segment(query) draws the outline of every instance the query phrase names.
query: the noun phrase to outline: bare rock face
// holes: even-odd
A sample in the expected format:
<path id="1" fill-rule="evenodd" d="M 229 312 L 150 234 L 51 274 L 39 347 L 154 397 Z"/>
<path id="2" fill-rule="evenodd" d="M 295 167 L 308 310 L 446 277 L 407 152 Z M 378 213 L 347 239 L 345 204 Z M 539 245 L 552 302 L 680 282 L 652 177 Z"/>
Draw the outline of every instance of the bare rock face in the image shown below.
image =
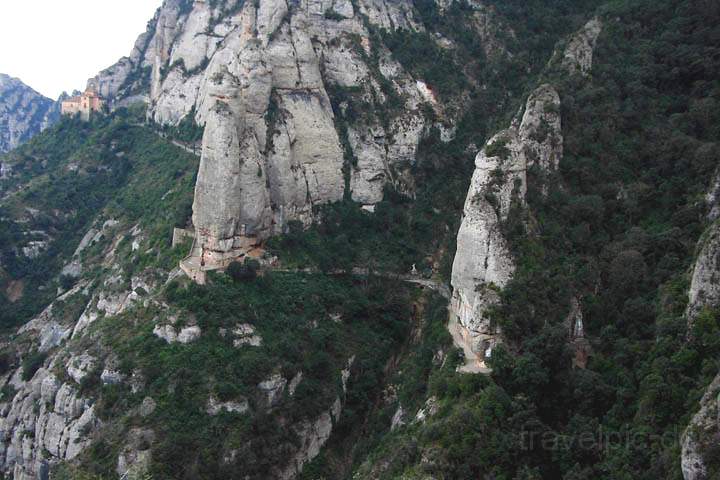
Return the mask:
<path id="1" fill-rule="evenodd" d="M 691 421 L 681 439 L 681 467 L 684 480 L 706 480 L 707 476 L 707 465 L 703 457 L 705 449 L 717 441 L 717 436 L 720 432 L 719 404 L 720 400 L 718 396 L 720 392 L 720 374 L 713 381 L 707 389 L 700 403 L 700 408 Z"/>
<path id="2" fill-rule="evenodd" d="M 712 222 L 703 235 L 698 244 L 698 254 L 693 268 L 690 288 L 688 292 L 688 302 L 686 313 L 689 334 L 692 335 L 692 327 L 704 310 L 718 307 L 720 303 L 720 262 L 720 223 L 716 217 L 718 182 L 716 177 L 707 198 L 710 208 L 708 219 Z M 708 478 L 706 452 L 717 444 L 720 433 L 720 375 L 718 375 L 708 387 L 700 403 L 700 407 L 685 431 L 681 440 L 681 468 L 685 480 L 704 480 Z"/>
<path id="3" fill-rule="evenodd" d="M 184 327 L 178 330 L 172 325 L 165 324 L 167 325 L 157 325 L 153 330 L 153 334 L 169 343 L 174 343 L 178 342 L 182 344 L 186 344 L 194 342 L 201 337 L 201 328 L 195 325 Z"/>
<path id="4" fill-rule="evenodd" d="M 335 0 L 288 2 L 281 0 L 196 2 L 166 0 L 137 42 L 131 54 L 91 80 L 117 105 L 142 97 L 148 105 L 148 116 L 157 123 L 174 125 L 190 114 L 205 130 L 193 212 L 196 242 L 186 270 L 224 265 L 267 237 L 283 231 L 289 222 L 312 223 L 316 206 L 341 200 L 345 195 L 370 208 L 381 200 L 387 184 L 412 195 L 413 183 L 409 172 L 415 161 L 418 145 L 430 127 L 423 113 L 424 104 L 440 109 L 430 86 L 408 74 L 379 40 L 372 40 L 367 27 L 422 30 L 410 1 Z M 491 12 L 477 5 L 477 32 L 490 44 L 495 34 L 489 23 Z M 348 103 L 334 102 L 338 95 L 344 98 L 349 94 L 368 107 L 359 116 L 344 118 Z M 393 109 L 386 108 L 390 93 L 401 103 Z"/>
<path id="5" fill-rule="evenodd" d="M 116 469 L 117 476 L 128 478 L 141 478 L 146 475 L 152 458 L 150 447 L 155 440 L 155 434 L 151 429 L 137 428 L 131 428 L 127 435 L 127 442 L 119 454 Z"/>
<path id="6" fill-rule="evenodd" d="M 706 202 L 708 207 L 707 220 L 711 222 L 698 243 L 696 260 L 693 268 L 686 312 L 689 327 L 691 328 L 698 315 L 706 308 L 712 308 L 720 305 L 720 262 L 720 257 L 718 251 L 720 247 L 720 224 L 718 220 L 720 216 L 720 171 L 716 171 L 706 197 Z"/>
<path id="7" fill-rule="evenodd" d="M 709 210 L 707 215 L 708 221 L 714 221 L 720 218 L 720 170 L 716 170 L 709 190 L 705 199 Z M 714 146 L 703 146 L 703 154 L 712 155 L 714 154 Z"/>
<path id="8" fill-rule="evenodd" d="M 257 241 L 272 235 L 290 220 L 312 221 L 312 206 L 340 200 L 344 192 L 343 156 L 329 99 L 323 85 L 320 64 L 308 32 L 310 19 L 299 11 L 285 20 L 289 7 L 283 2 L 260 2 L 257 9 L 247 3 L 235 18 L 238 28 L 231 32 L 210 63 L 202 83 L 198 111 L 206 126 L 201 163 L 196 188 L 193 218 L 203 261 L 222 263 L 223 259 Z"/>
<path id="9" fill-rule="evenodd" d="M 524 204 L 527 187 L 528 169 L 536 165 L 543 172 L 551 172 L 556 169 L 562 154 L 562 141 L 559 95 L 552 86 L 542 85 L 529 97 L 522 120 L 516 119 L 510 128 L 497 134 L 489 140 L 476 159 L 476 167 L 465 204 L 463 220 L 457 238 L 457 252 L 453 263 L 452 278 L 453 294 L 451 308 L 458 321 L 463 339 L 478 358 L 467 360 L 479 363 L 479 368 L 484 368 L 485 359 L 489 357 L 493 347 L 499 340 L 499 331 L 488 316 L 489 309 L 499 301 L 499 293 L 512 277 L 515 267 L 509 248 L 502 232 L 502 222 L 506 221 L 513 203 L 520 206 Z"/>
<path id="10" fill-rule="evenodd" d="M 717 307 L 720 303 L 720 271 L 718 267 L 720 260 L 720 223 L 715 222 L 706 230 L 698 246 L 699 252 L 693 270 L 690 288 L 688 294 L 689 299 L 686 314 L 690 327 L 699 314 L 706 308 Z"/>
<path id="11" fill-rule="evenodd" d="M 276 478 L 284 480 L 289 480 L 297 477 L 302 471 L 303 466 L 319 455 L 321 449 L 330 437 L 334 424 L 339 420 L 342 408 L 342 403 L 339 396 L 328 411 L 322 413 L 316 418 L 312 420 L 304 420 L 295 425 L 291 428 L 298 437 L 300 442 L 299 449 L 291 459 L 288 467 L 278 473 Z"/>
<path id="12" fill-rule="evenodd" d="M 0 463 L 5 471 L 13 471 L 13 478 L 47 478 L 50 464 L 59 460 L 73 460 L 89 443 L 86 432 L 92 430 L 97 421 L 93 406 L 89 400 L 79 396 L 77 385 L 73 382 L 61 383 L 51 372 L 55 365 L 51 364 L 46 368 L 40 368 L 27 383 L 21 379 L 19 374 L 15 375 L 13 385 L 17 391 L 14 397 L 1 403 L 2 413 L 0 420 Z"/>
<path id="13" fill-rule="evenodd" d="M 241 414 L 246 412 L 250 409 L 247 399 L 243 398 L 237 401 L 230 401 L 222 402 L 214 397 L 209 397 L 207 404 L 206 411 L 209 415 L 213 416 L 223 411 L 231 413 L 236 413 Z"/>
<path id="14" fill-rule="evenodd" d="M 4 74 L 0 74 L 0 154 L 15 148 L 46 128 L 59 118 L 59 108 L 57 103 L 33 90 L 19 80 Z"/>
<path id="15" fill-rule="evenodd" d="M 574 351 L 573 366 L 581 368 L 586 368 L 589 356 L 591 352 L 590 343 L 585 337 L 585 331 L 583 317 L 583 310 L 579 299 L 575 297 L 570 300 L 570 310 L 566 318 L 565 323 L 568 329 L 568 338 L 570 342 L 570 347 Z"/>
<path id="16" fill-rule="evenodd" d="M 261 392 L 266 405 L 269 408 L 276 406 L 281 400 L 287 385 L 287 380 L 281 374 L 274 374 L 258 384 L 258 388 Z"/>
<path id="17" fill-rule="evenodd" d="M 602 30 L 602 24 L 599 18 L 594 18 L 588 22 L 585 26 L 570 39 L 564 53 L 562 61 L 563 66 L 572 72 L 577 72 L 583 75 L 588 75 L 592 67 L 593 55 L 597 40 Z"/>

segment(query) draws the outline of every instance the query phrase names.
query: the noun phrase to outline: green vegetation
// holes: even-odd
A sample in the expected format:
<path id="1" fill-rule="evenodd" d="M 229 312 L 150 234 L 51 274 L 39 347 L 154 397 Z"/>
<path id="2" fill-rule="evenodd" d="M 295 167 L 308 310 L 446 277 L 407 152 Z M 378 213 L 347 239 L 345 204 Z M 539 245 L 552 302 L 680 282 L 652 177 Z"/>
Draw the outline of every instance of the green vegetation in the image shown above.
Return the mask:
<path id="1" fill-rule="evenodd" d="M 324 13 L 324 17 L 327 19 L 337 21 L 341 21 L 345 18 L 344 17 L 336 12 L 331 8 L 328 8 Z"/>
<path id="2" fill-rule="evenodd" d="M 147 250 L 131 256 L 131 240 L 120 244 L 116 247 L 139 269 L 152 264 L 168 265 L 175 260 L 164 253 L 169 247 L 173 226 L 187 222 L 197 166 L 197 158 L 161 139 L 149 129 L 135 124 L 143 119 L 143 111 L 132 109 L 119 111 L 111 116 L 95 116 L 91 122 L 82 122 L 75 118 L 65 118 L 58 124 L 6 156 L 6 161 L 13 165 L 14 176 L 3 181 L 3 187 L 17 192 L 4 201 L 0 223 L 0 252 L 5 279 L 23 279 L 26 292 L 33 292 L 14 303 L 0 298 L 0 327 L 7 328 L 23 323 L 44 308 L 54 296 L 52 284 L 60 272 L 63 261 L 71 257 L 81 238 L 99 216 L 116 219 L 128 228 L 138 224 L 149 240 Z M 25 234 L 29 231 L 43 231 L 49 236 L 49 245 L 37 258 L 28 258 L 18 249 L 31 240 L 46 240 L 45 234 L 37 238 Z M 71 285 L 71 280 L 60 276 L 59 281 L 65 289 Z M 84 255 L 98 255 L 103 251 L 90 248 Z"/>
<path id="3" fill-rule="evenodd" d="M 447 99 L 468 87 L 468 81 L 462 69 L 453 59 L 451 52 L 439 46 L 431 33 L 402 30 L 392 33 L 384 32 L 382 36 L 383 41 L 402 65 L 408 68 L 415 78 L 425 81 L 432 90 L 438 92 L 440 98 Z"/>
<path id="4" fill-rule="evenodd" d="M 228 267 L 226 273 L 235 281 L 249 281 L 253 280 L 257 277 L 257 273 L 259 266 L 258 261 L 250 259 L 243 262 L 233 261 Z"/>
<path id="5" fill-rule="evenodd" d="M 32 377 L 43 364 L 47 356 L 47 352 L 36 352 L 31 354 L 23 361 L 22 366 L 23 369 L 22 374 L 22 379 L 26 381 L 32 378 Z"/>
<path id="6" fill-rule="evenodd" d="M 322 221 L 305 232 L 299 223 L 291 223 L 285 235 L 271 239 L 268 245 L 270 251 L 279 256 L 286 267 L 314 267 L 326 272 L 337 270 L 349 271 L 354 267 L 389 273 L 408 273 L 414 264 L 430 267 L 433 260 L 425 257 L 441 247 L 443 221 L 438 214 L 430 209 L 423 211 L 415 207 L 410 200 L 391 191 L 387 191 L 383 202 L 377 205 L 374 214 L 363 211 L 359 205 L 349 201 L 323 207 L 320 211 Z"/>
<path id="7" fill-rule="evenodd" d="M 485 152 L 488 158 L 498 157 L 502 160 L 506 160 L 510 157 L 510 152 L 508 148 L 507 149 L 508 139 L 506 138 L 500 138 L 491 144 L 487 145 Z"/>
<path id="8" fill-rule="evenodd" d="M 384 381 L 390 387 L 384 393 L 385 401 L 374 403 L 370 394 L 377 385 L 356 385 L 348 394 L 341 422 L 335 427 L 334 436 L 318 458 L 304 468 L 301 479 L 328 478 L 350 478 L 350 470 L 355 470 L 369 455 L 379 458 L 383 456 L 378 452 L 394 454 L 396 445 L 393 440 L 378 447 L 378 442 L 388 438 L 387 430 L 399 405 L 412 414 L 424 405 L 425 399 L 442 391 L 457 388 L 466 389 L 464 385 L 479 382 L 486 385 L 487 381 L 484 377 L 470 377 L 453 373 L 460 357 L 455 349 L 451 347 L 452 342 L 446 327 L 447 315 L 447 300 L 437 295 L 428 295 L 420 298 L 413 305 L 412 340 L 403 347 L 400 364 L 396 365 Z M 358 416 L 367 410 L 369 404 L 374 404 L 368 413 Z M 447 381 L 448 375 L 455 380 Z M 390 476 L 381 478 L 395 478 Z"/>
<path id="9" fill-rule="evenodd" d="M 152 472 L 156 478 L 191 479 L 229 478 L 239 469 L 254 478 L 285 462 L 283 457 L 297 437 L 286 425 L 306 419 L 311 421 L 328 410 L 342 390 L 340 372 L 352 361 L 346 413 L 351 424 L 362 417 L 372 405 L 381 383 L 386 362 L 408 336 L 409 293 L 399 284 L 379 279 L 297 274 L 267 274 L 253 281 L 234 282 L 227 275 L 213 275 L 210 286 L 184 285 L 175 281 L 168 286 L 166 296 L 171 309 L 179 313 L 178 325 L 196 322 L 204 332 L 198 341 L 187 345 L 166 343 L 152 334 L 154 319 L 168 315 L 156 307 L 142 308 L 102 322 L 96 327 L 104 340 L 118 354 L 122 373 L 140 372 L 145 382 L 145 390 L 132 394 L 129 386 L 96 386 L 100 395 L 98 411 L 101 418 L 110 419 L 126 413 L 149 395 L 157 402 L 157 410 L 144 420 L 127 419 L 132 423 L 154 428 L 158 439 L 153 451 Z M 287 391 L 271 411 L 256 386 L 275 372 L 290 380 L 301 371 L 303 376 L 292 398 Z M 205 410 L 210 395 L 221 401 L 248 399 L 251 410 L 246 414 L 223 412 L 211 417 Z M 234 330 L 239 324 L 251 324 L 262 338 L 262 346 L 233 346 Z M 95 466 L 94 474 L 107 474 L 114 465 L 106 465 L 100 451 L 89 451 L 85 464 Z M 221 460 L 233 449 L 235 459 L 229 462 Z"/>
<path id="10" fill-rule="evenodd" d="M 429 383 L 442 406 L 433 420 L 386 435 L 361 469 L 362 473 L 381 472 L 378 478 L 655 479 L 681 479 L 679 437 L 705 388 L 718 371 L 718 311 L 704 310 L 690 333 L 684 316 L 688 284 L 687 272 L 705 223 L 702 199 L 715 169 L 720 134 L 717 102 L 720 91 L 717 41 L 720 11 L 691 1 L 619 1 L 603 8 L 606 24 L 596 52 L 592 78 L 572 78 L 552 70 L 543 77 L 560 88 L 566 154 L 560 166 L 561 178 L 552 180 L 546 195 L 530 177 L 527 222 L 516 209 L 506 227 L 518 267 L 494 316 L 508 339 L 507 347 L 494 349 L 492 384 L 473 384 L 459 394 L 432 388 L 458 379 L 452 372 Z M 587 369 L 574 369 L 565 321 L 573 295 L 583 304 L 585 325 L 593 350 Z M 497 9 L 509 16 L 518 2 L 505 2 Z M 717 456 L 709 449 L 710 471 L 718 471 Z M 523 15 L 538 7 L 539 2 L 522 2 Z"/>

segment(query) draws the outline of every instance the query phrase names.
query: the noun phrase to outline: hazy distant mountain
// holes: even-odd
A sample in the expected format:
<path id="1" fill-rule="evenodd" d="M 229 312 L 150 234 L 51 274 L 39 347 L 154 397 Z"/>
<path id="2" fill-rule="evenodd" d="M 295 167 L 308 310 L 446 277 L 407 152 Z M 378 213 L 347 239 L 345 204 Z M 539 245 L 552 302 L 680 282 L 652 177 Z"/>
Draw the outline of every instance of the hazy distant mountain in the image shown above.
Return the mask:
<path id="1" fill-rule="evenodd" d="M 4 74 L 0 74 L 0 154 L 8 151 L 28 140 L 54 122 L 59 116 L 59 104 L 35 91 L 19 80 Z"/>

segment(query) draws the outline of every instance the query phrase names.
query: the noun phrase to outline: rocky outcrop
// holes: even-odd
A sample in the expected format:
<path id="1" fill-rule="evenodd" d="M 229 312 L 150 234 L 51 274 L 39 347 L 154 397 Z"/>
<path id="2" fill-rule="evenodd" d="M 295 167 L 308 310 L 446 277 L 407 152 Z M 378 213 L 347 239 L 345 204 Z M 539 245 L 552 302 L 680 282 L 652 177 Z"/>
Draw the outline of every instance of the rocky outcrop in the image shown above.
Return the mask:
<path id="1" fill-rule="evenodd" d="M 713 381 L 707 389 L 700 403 L 700 409 L 694 416 L 681 439 L 681 467 L 684 480 L 707 480 L 708 466 L 704 457 L 708 448 L 717 443 L 718 434 L 720 434 L 720 418 L 718 417 L 720 400 L 720 374 Z"/>
<path id="2" fill-rule="evenodd" d="M 206 412 L 212 416 L 216 415 L 223 411 L 231 413 L 236 413 L 241 414 L 246 412 L 250 409 L 247 399 L 241 399 L 237 401 L 230 401 L 222 402 L 214 397 L 210 397 L 207 403 Z"/>
<path id="3" fill-rule="evenodd" d="M 563 55 L 562 61 L 562 65 L 571 72 L 577 72 L 583 75 L 588 75 L 592 67 L 594 50 L 599 36 L 602 30 L 602 24 L 600 18 L 593 18 L 578 32 L 570 38 Z"/>
<path id="4" fill-rule="evenodd" d="M 87 433 L 93 429 L 98 421 L 91 401 L 80 396 L 78 386 L 73 380 L 63 383 L 52 372 L 61 367 L 60 363 L 50 362 L 45 368 L 41 368 L 27 381 L 22 380 L 22 369 L 18 370 L 7 383 L 16 392 L 12 399 L 4 399 L 0 407 L 0 463 L 5 471 L 12 472 L 13 478 L 31 480 L 47 478 L 50 466 L 61 460 L 73 460 L 89 443 Z"/>
<path id="5" fill-rule="evenodd" d="M 269 408 L 276 406 L 281 400 L 286 388 L 288 382 L 281 374 L 274 374 L 257 385 L 257 387 L 261 394 L 264 404 Z"/>
<path id="6" fill-rule="evenodd" d="M 709 190 L 705 198 L 708 210 L 706 217 L 709 223 L 696 248 L 697 252 L 695 263 L 692 270 L 690 287 L 688 293 L 688 302 L 686 313 L 689 332 L 698 315 L 706 308 L 715 308 L 720 306 L 720 238 L 720 199 L 720 170 L 718 170 L 713 177 Z"/>
<path id="7" fill-rule="evenodd" d="M 342 199 L 345 187 L 343 171 L 344 157 L 332 107 L 325 86 L 326 80 L 341 85 L 357 85 L 370 69 L 346 48 L 329 49 L 326 42 L 363 28 L 357 20 L 340 29 L 335 20 L 330 30 L 324 11 L 317 11 L 318 5 L 301 5 L 308 9 L 287 6 L 286 2 L 266 0 L 255 6 L 248 3 L 233 17 L 234 29 L 227 34 L 212 57 L 199 85 L 197 105 L 198 118 L 206 127 L 193 211 L 193 222 L 196 228 L 196 249 L 206 265 L 222 265 L 227 258 L 241 255 L 249 246 L 283 229 L 289 220 L 298 220 L 307 225 L 312 219 L 313 207 Z M 340 5 L 338 10 L 349 16 L 353 6 Z M 329 64 L 326 79 L 322 71 L 326 57 Z"/>
<path id="8" fill-rule="evenodd" d="M 335 424 L 340 420 L 345 396 L 347 392 L 347 382 L 350 376 L 350 370 L 355 360 L 354 356 L 348 359 L 346 368 L 341 371 L 342 389 L 342 396 L 337 397 L 329 409 L 313 419 L 305 419 L 291 426 L 292 431 L 297 436 L 298 442 L 293 446 L 294 453 L 290 456 L 289 461 L 285 467 L 276 471 L 276 479 L 289 480 L 295 478 L 302 472 L 304 465 L 311 461 L 318 456 L 323 446 L 330 438 Z M 291 389 L 294 390 L 293 384 L 297 378 L 298 384 L 302 379 L 302 375 L 298 374 L 291 382 Z"/>
<path id="9" fill-rule="evenodd" d="M 559 95 L 553 86 L 546 84 L 537 88 L 528 98 L 522 116 L 517 116 L 510 127 L 491 138 L 476 158 L 476 166 L 466 200 L 462 222 L 457 239 L 457 249 L 452 271 L 453 294 L 449 327 L 456 345 L 464 350 L 467 362 L 460 370 L 471 372 L 487 372 L 485 361 L 490 356 L 493 348 L 500 340 L 500 332 L 490 317 L 491 308 L 499 302 L 499 294 L 512 277 L 515 265 L 502 229 L 513 205 L 520 207 L 524 206 L 529 174 L 540 192 L 547 193 L 547 180 L 557 168 L 563 155 L 563 142 Z M 549 65 L 559 65 L 567 72 L 587 75 L 592 67 L 593 52 L 602 29 L 602 22 L 595 17 L 570 38 L 564 50 L 556 54 Z M 590 349 L 581 330 L 577 335 L 576 328 L 582 328 L 582 315 L 579 306 L 572 323 L 570 334 L 576 348 L 576 365 L 583 367 Z"/>
<path id="10" fill-rule="evenodd" d="M 693 337 L 693 327 L 698 318 L 705 311 L 717 308 L 720 304 L 720 221 L 718 215 L 720 177 L 716 174 L 706 198 L 709 209 L 707 219 L 711 222 L 698 243 L 696 260 L 693 266 L 686 310 L 686 315 L 689 339 Z M 709 478 L 707 454 L 718 442 L 720 431 L 720 376 L 719 374 L 707 388 L 700 402 L 700 409 L 694 416 L 681 438 L 681 466 L 684 480 L 704 480 Z"/>
<path id="11" fill-rule="evenodd" d="M 699 242 L 697 258 L 693 268 L 690 288 L 688 294 L 688 303 L 686 315 L 690 329 L 697 316 L 706 308 L 713 308 L 720 305 L 720 260 L 720 225 L 717 221 L 708 228 Z"/>
<path id="12" fill-rule="evenodd" d="M 720 170 L 716 170 L 709 190 L 705 198 L 708 209 L 707 219 L 712 222 L 720 218 Z M 709 146 L 701 147 L 703 151 L 711 155 L 713 154 L 713 147 Z"/>
<path id="13" fill-rule="evenodd" d="M 177 343 L 186 344 L 194 342 L 199 339 L 202 332 L 200 328 L 196 325 L 188 326 L 178 329 L 172 325 L 157 325 L 153 330 L 153 334 L 169 343 Z"/>
<path id="14" fill-rule="evenodd" d="M 260 346 L 262 343 L 262 337 L 258 334 L 253 326 L 249 324 L 239 324 L 230 332 L 234 338 L 232 344 L 236 347 L 241 347 L 245 345 L 256 347 Z"/>
<path id="15" fill-rule="evenodd" d="M 572 298 L 570 302 L 570 311 L 566 319 L 565 323 L 568 329 L 568 338 L 570 342 L 570 346 L 574 353 L 573 366 L 581 368 L 586 368 L 590 352 L 590 343 L 585 337 L 584 316 L 582 306 L 578 298 Z"/>
<path id="16" fill-rule="evenodd" d="M 524 204 L 528 178 L 528 170 L 536 166 L 541 173 L 548 173 L 556 170 L 563 151 L 559 95 L 551 85 L 541 85 L 528 99 L 523 116 L 516 119 L 510 127 L 491 138 L 476 158 L 476 168 L 472 178 L 463 213 L 463 219 L 457 238 L 457 252 L 453 264 L 452 277 L 453 295 L 450 310 L 457 320 L 463 340 L 477 357 L 467 360 L 483 369 L 493 347 L 499 340 L 499 332 L 489 316 L 490 308 L 499 302 L 499 293 L 512 277 L 515 267 L 507 242 L 502 232 L 502 225 L 507 219 L 513 204 L 520 206 Z"/>
<path id="17" fill-rule="evenodd" d="M 59 118 L 59 110 L 58 103 L 38 93 L 17 79 L 0 73 L 0 154 L 15 148 L 46 128 Z"/>
<path id="18" fill-rule="evenodd" d="M 141 428 L 132 428 L 128 433 L 125 445 L 119 454 L 116 468 L 116 472 L 120 478 L 141 478 L 145 477 L 149 468 L 152 456 L 150 447 L 155 440 L 155 433 L 151 429 Z"/>
<path id="19" fill-rule="evenodd" d="M 304 465 L 314 459 L 319 454 L 322 447 L 330 437 L 334 424 L 339 421 L 342 408 L 342 402 L 339 396 L 329 410 L 321 414 L 313 420 L 305 420 L 292 427 L 293 431 L 300 440 L 299 449 L 290 459 L 289 466 L 279 472 L 276 478 L 284 480 L 290 480 L 296 477 L 301 472 Z"/>
<path id="20" fill-rule="evenodd" d="M 196 235 L 194 249 L 182 268 L 194 278 L 197 271 L 225 266 L 264 239 L 283 230 L 291 220 L 310 224 L 317 206 L 341 200 L 346 195 L 369 208 L 382 200 L 386 184 L 412 196 L 414 186 L 410 173 L 420 141 L 429 129 L 424 105 L 442 111 L 431 86 L 407 73 L 369 28 L 422 30 L 411 2 L 324 0 L 319 2 L 272 0 L 254 2 L 166 0 L 130 55 L 92 80 L 103 94 L 114 98 L 116 103 L 145 95 L 149 118 L 161 124 L 176 124 L 190 114 L 205 130 L 193 212 Z M 490 24 L 495 11 L 473 3 L 475 20 L 470 25 L 494 52 L 503 52 L 500 33 Z M 452 138 L 452 117 L 441 122 L 444 142 Z"/>
<path id="21" fill-rule="evenodd" d="M 12 339 L 14 361 L 12 369 L 0 378 L 3 393 L 0 397 L 0 473 L 12 478 L 30 480 L 47 479 L 51 468 L 59 463 L 76 458 L 92 442 L 94 433 L 102 426 L 96 414 L 97 390 L 87 385 L 120 385 L 130 383 L 136 393 L 134 378 L 128 382 L 129 375 L 121 373 L 117 357 L 95 341 L 84 337 L 95 335 L 91 326 L 99 317 L 119 315 L 134 305 L 148 302 L 155 287 L 156 271 L 147 270 L 127 280 L 118 264 L 112 262 L 119 239 L 132 236 L 136 229 L 117 231 L 118 221 L 108 220 L 103 223 L 101 229 L 91 229 L 78 247 L 75 257 L 93 241 L 102 242 L 106 247 L 103 259 L 109 269 L 104 275 L 91 280 L 80 278 L 74 287 L 59 296 L 35 318 L 18 329 Z M 125 460 L 129 465 L 142 457 L 129 452 Z M 193 335 L 180 333 L 177 341 L 188 341 Z M 78 315 L 68 315 L 68 307 L 76 304 Z M 141 410 L 148 412 L 153 408 L 145 402 Z M 104 231 L 109 237 L 103 239 L 97 235 Z"/>

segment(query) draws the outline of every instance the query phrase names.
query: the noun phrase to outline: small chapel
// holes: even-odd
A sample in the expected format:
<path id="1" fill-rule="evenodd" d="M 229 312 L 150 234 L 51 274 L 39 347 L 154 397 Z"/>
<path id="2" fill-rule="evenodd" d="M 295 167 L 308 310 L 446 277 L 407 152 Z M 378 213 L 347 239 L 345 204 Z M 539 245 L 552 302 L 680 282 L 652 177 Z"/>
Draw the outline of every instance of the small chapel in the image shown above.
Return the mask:
<path id="1" fill-rule="evenodd" d="M 62 115 L 73 115 L 80 113 L 82 119 L 86 121 L 89 120 L 91 113 L 100 111 L 103 107 L 105 103 L 102 97 L 97 92 L 93 85 L 89 85 L 87 89 L 82 94 L 68 98 L 61 103 L 61 111 Z"/>

